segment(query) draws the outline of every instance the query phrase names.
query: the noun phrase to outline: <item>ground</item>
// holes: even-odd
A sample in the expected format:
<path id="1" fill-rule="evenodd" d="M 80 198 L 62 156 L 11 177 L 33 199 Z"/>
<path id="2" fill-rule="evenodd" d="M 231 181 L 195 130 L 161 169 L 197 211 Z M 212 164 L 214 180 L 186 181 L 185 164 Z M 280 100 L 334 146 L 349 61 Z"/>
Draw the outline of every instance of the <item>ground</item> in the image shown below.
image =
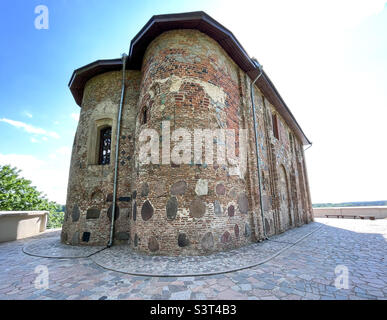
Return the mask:
<path id="1" fill-rule="evenodd" d="M 258 265 L 237 271 L 204 276 L 193 276 L 155 277 L 132 275 L 106 269 L 95 263 L 91 257 L 66 259 L 44 258 L 28 255 L 22 251 L 23 247 L 37 240 L 37 238 L 9 242 L 0 244 L 0 299 L 259 299 L 380 299 L 387 300 L 387 219 L 378 220 L 326 219 L 322 218 L 307 228 L 308 233 L 301 237 L 298 231 L 286 235 L 285 247 L 275 253 L 265 257 L 266 261 L 260 260 Z M 49 277 L 48 288 L 36 289 L 36 280 L 40 275 L 37 266 L 47 267 Z M 348 271 L 348 288 L 336 288 L 335 283 L 343 275 Z M 255 251 L 270 245 L 270 240 L 256 246 Z M 57 233 L 42 234 L 38 239 L 51 237 Z M 281 243 L 280 237 L 271 242 Z M 292 241 L 292 237 L 297 237 L 297 241 Z M 339 283 L 345 285 L 345 279 Z"/>

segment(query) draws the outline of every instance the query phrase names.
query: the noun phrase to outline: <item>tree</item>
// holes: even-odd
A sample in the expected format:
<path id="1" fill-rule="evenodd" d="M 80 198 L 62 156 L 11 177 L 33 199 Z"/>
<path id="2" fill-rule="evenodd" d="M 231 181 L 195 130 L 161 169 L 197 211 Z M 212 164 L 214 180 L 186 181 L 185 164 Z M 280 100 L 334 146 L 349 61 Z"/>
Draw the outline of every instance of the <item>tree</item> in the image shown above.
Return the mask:
<path id="1" fill-rule="evenodd" d="M 0 166 L 0 210 L 4 211 L 43 210 L 50 211 L 47 227 L 50 228 L 60 227 L 63 221 L 64 213 L 59 211 L 59 205 L 52 201 L 49 201 L 42 193 L 37 190 L 35 186 L 31 186 L 31 181 L 19 176 L 21 171 L 14 167 L 8 165 Z"/>

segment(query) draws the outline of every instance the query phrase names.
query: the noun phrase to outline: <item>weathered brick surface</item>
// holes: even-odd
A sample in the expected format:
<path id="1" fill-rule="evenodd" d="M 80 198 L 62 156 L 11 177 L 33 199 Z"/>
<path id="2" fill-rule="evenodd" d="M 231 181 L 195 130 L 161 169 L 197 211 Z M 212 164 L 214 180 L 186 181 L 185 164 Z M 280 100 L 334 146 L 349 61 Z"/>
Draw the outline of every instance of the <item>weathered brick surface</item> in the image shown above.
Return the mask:
<path id="1" fill-rule="evenodd" d="M 115 223 L 116 241 L 128 243 L 136 249 L 151 254 L 193 255 L 203 254 L 235 248 L 263 238 L 263 224 L 269 236 L 312 220 L 311 207 L 302 146 L 301 142 L 278 113 L 279 140 L 273 136 L 272 114 L 276 113 L 275 107 L 255 87 L 263 193 L 264 222 L 261 218 L 253 123 L 249 90 L 252 81 L 234 62 L 215 40 L 196 30 L 174 30 L 163 33 L 151 42 L 145 53 L 141 72 L 128 70 L 119 149 L 119 167 L 118 196 L 119 216 Z M 77 243 L 74 234 L 81 244 L 106 244 L 109 236 L 110 222 L 107 212 L 112 201 L 116 122 L 120 93 L 121 72 L 108 72 L 93 78 L 86 84 L 79 123 L 74 141 L 68 189 L 67 211 L 62 238 Z M 240 150 L 238 141 L 240 129 L 248 129 L 247 168 L 236 175 L 231 166 L 203 163 L 199 165 L 194 163 L 186 164 L 162 164 L 161 158 L 163 142 L 160 138 L 160 164 L 139 165 L 139 134 L 144 128 L 154 129 L 161 135 L 162 121 L 170 121 L 170 132 L 183 127 L 190 131 L 193 140 L 193 129 L 235 129 L 235 152 L 238 157 Z M 112 154 L 110 165 L 96 165 L 90 163 L 93 140 L 90 136 L 96 121 L 109 117 L 112 122 Z M 81 241 L 83 232 L 91 232 L 90 241 L 85 243 Z M 80 220 L 71 218 L 78 207 Z M 143 110 L 147 110 L 146 114 L 147 122 L 143 124 Z M 218 140 L 214 139 L 214 160 Z M 87 212 L 90 208 L 92 213 L 87 220 Z M 96 210 L 100 210 L 99 218 Z"/>

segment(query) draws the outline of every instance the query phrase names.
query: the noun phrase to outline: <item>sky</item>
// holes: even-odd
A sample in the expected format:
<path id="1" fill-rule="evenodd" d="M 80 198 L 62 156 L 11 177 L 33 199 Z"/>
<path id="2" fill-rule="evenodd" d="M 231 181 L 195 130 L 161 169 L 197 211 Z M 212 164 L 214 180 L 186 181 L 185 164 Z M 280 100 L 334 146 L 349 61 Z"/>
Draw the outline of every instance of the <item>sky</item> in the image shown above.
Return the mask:
<path id="1" fill-rule="evenodd" d="M 0 61 L 0 165 L 10 164 L 22 170 L 21 175 L 28 179 L 51 200 L 65 205 L 71 149 L 80 111 L 68 88 L 68 82 L 74 69 L 99 59 L 117 58 L 128 52 L 130 41 L 149 19 L 151 15 L 195 11 L 204 11 L 232 31 L 249 55 L 258 59 L 313 145 L 305 153 L 311 193 L 313 203 L 328 202 L 387 200 L 387 6 L 385 0 L 265 1 L 202 1 L 174 1 L 38 0 L 3 0 L 0 12 L 0 36 L 1 40 Z M 35 7 L 44 4 L 48 9 L 48 29 L 37 29 Z"/>

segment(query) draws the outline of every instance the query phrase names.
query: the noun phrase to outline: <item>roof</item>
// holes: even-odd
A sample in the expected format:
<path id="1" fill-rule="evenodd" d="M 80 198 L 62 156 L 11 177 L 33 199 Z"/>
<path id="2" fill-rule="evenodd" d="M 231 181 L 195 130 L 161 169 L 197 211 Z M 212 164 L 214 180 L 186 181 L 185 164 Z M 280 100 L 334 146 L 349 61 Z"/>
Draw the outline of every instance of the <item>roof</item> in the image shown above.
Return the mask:
<path id="1" fill-rule="evenodd" d="M 204 12 L 198 10 L 198 12 L 158 15 L 153 16 L 137 34 L 131 41 L 129 51 L 128 60 L 126 68 L 130 70 L 140 70 L 145 50 L 152 41 L 163 32 L 176 29 L 195 29 L 200 31 L 217 41 L 220 45 L 241 69 L 248 74 L 249 77 L 253 79 L 257 76 L 259 71 L 254 62 L 248 55 L 234 35 L 227 29 Z M 69 83 L 69 87 L 77 104 L 81 105 L 85 85 L 88 80 L 97 75 L 108 71 L 121 70 L 122 66 L 122 59 L 98 60 L 80 68 L 74 71 Z M 257 86 L 269 101 L 274 105 L 290 127 L 294 130 L 305 145 L 311 144 L 282 98 L 265 72 L 263 70 L 263 74 L 256 83 Z"/>

